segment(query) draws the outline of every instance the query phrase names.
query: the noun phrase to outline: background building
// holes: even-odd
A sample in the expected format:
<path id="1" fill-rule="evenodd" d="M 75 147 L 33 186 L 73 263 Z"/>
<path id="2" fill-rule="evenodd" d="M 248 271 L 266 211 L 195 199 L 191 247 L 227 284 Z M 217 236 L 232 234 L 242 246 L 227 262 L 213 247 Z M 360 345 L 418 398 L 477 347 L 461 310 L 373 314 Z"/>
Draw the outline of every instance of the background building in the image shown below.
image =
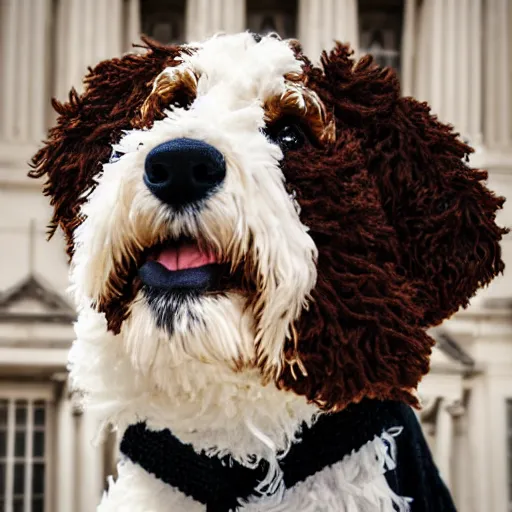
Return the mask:
<path id="1" fill-rule="evenodd" d="M 165 43 L 199 39 L 219 30 L 233 32 L 250 28 L 253 32 L 278 31 L 285 37 L 300 37 L 308 54 L 314 58 L 335 39 L 351 42 L 358 53 L 372 52 L 381 63 L 395 67 L 401 75 L 404 93 L 429 101 L 441 118 L 452 121 L 461 134 L 477 148 L 471 164 L 489 169 L 491 188 L 512 199 L 512 0 L 20 0 L 0 0 L 0 512 L 92 512 L 113 464 L 112 443 L 95 448 L 90 442 L 95 430 L 88 415 L 75 412 L 65 385 L 66 352 L 73 338 L 71 323 L 74 313 L 66 298 L 67 264 L 60 237 L 45 243 L 45 226 L 50 212 L 37 183 L 26 178 L 28 158 L 34 153 L 54 117 L 48 100 L 52 95 L 64 100 L 71 85 L 79 87 L 87 66 L 129 50 L 141 31 Z M 439 466 L 454 495 L 461 512 L 511 512 L 512 504 L 512 279 L 505 275 L 477 297 L 469 310 L 460 313 L 433 333 L 439 341 L 431 371 L 419 389 L 426 406 L 420 415 Z M 512 237 L 503 241 L 504 259 L 512 266 Z M 500 215 L 500 223 L 512 226 L 512 201 Z"/>

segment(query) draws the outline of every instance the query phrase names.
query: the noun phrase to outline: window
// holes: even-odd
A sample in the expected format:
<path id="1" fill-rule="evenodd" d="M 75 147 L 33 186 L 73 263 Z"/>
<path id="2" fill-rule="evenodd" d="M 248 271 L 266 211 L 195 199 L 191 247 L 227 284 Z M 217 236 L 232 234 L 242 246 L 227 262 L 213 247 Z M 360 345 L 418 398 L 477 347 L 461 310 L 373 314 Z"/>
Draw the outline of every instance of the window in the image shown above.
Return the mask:
<path id="1" fill-rule="evenodd" d="M 393 67 L 400 73 L 400 52 L 402 33 L 403 15 L 404 9 L 403 0 L 359 0 L 359 11 L 360 45 L 362 54 L 372 54 L 379 65 Z"/>
<path id="2" fill-rule="evenodd" d="M 45 512 L 45 498 L 47 443 L 47 430 L 48 414 L 46 402 L 23 399 L 0 399 L 0 511 L 10 510 L 14 512 Z"/>
<path id="3" fill-rule="evenodd" d="M 164 44 L 182 44 L 185 40 L 185 0 L 168 0 L 164 1 L 158 0 L 141 0 L 140 4 L 141 12 L 141 21 L 142 33 Z"/>
<path id="4" fill-rule="evenodd" d="M 283 38 L 293 38 L 297 37 L 297 8 L 298 10 L 297 0 L 281 0 L 278 2 L 270 0 L 248 0 L 247 5 L 247 26 L 251 32 L 263 35 L 273 32 L 277 33 Z"/>

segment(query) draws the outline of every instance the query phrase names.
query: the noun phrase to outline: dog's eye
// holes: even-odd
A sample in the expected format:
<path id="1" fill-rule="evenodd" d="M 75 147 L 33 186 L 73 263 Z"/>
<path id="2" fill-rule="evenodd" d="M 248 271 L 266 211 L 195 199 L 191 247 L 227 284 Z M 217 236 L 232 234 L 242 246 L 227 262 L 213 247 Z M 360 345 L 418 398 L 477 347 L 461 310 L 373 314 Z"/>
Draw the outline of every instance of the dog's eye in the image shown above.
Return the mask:
<path id="1" fill-rule="evenodd" d="M 124 154 L 124 153 L 114 150 L 113 150 L 110 157 L 109 162 L 109 163 L 113 163 L 120 159 Z"/>
<path id="2" fill-rule="evenodd" d="M 294 150 L 298 149 L 304 145 L 305 141 L 305 136 L 303 132 L 299 126 L 295 124 L 286 124 L 279 129 L 271 138 L 280 146 L 283 151 L 290 150 Z"/>
<path id="3" fill-rule="evenodd" d="M 181 108 L 187 111 L 196 98 L 196 94 L 184 88 L 182 88 L 175 91 L 174 92 L 170 106 L 171 109 L 176 108 Z"/>

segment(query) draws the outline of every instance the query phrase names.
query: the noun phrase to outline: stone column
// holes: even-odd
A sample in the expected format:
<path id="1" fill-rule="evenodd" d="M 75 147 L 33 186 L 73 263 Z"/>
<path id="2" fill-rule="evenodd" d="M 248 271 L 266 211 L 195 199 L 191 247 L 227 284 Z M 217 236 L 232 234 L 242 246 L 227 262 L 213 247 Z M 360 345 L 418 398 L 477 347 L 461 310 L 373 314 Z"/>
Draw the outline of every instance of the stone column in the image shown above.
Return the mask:
<path id="1" fill-rule="evenodd" d="M 482 375 L 474 379 L 468 406 L 468 431 L 469 447 L 472 459 L 471 469 L 472 502 L 473 506 L 472 510 L 477 511 L 492 510 L 491 502 L 492 498 L 489 474 L 491 473 L 489 450 L 490 443 L 484 442 L 490 438 L 491 430 L 489 427 L 489 406 L 486 380 Z"/>
<path id="2" fill-rule="evenodd" d="M 56 96 L 61 100 L 66 98 L 71 86 L 81 90 L 83 78 L 89 66 L 93 66 L 102 60 L 120 55 L 123 50 L 123 0 L 60 0 L 57 16 L 57 61 Z"/>
<path id="3" fill-rule="evenodd" d="M 358 48 L 358 23 L 357 0 L 300 0 L 299 7 L 299 37 L 306 53 L 313 61 L 317 61 L 323 50 L 329 50 L 334 46 L 335 40 L 350 44 L 356 52 Z"/>
<path id="4" fill-rule="evenodd" d="M 134 51 L 133 47 L 132 45 L 140 42 L 141 29 L 140 8 L 140 0 L 128 0 L 126 21 L 127 19 L 126 28 L 126 36 L 124 40 L 124 51 Z"/>
<path id="5" fill-rule="evenodd" d="M 0 50 L 0 140 L 7 142 L 14 142 L 24 144 L 32 142 L 38 143 L 45 136 L 49 77 L 48 68 L 50 5 L 50 0 L 4 0 L 0 6 L 0 31 L 2 35 Z"/>
<path id="6" fill-rule="evenodd" d="M 413 92 L 414 57 L 417 50 L 416 37 L 417 28 L 416 23 L 416 10 L 417 12 L 416 0 L 405 0 L 404 21 L 403 26 L 401 50 L 401 78 L 402 92 L 404 96 L 410 96 Z"/>
<path id="7" fill-rule="evenodd" d="M 485 41 L 485 54 L 484 58 L 485 64 L 485 145 L 492 148 L 507 149 L 511 142 L 510 109 L 511 94 L 510 87 L 510 67 L 509 42 L 510 18 L 509 9 L 511 8 L 509 0 L 487 0 L 485 4 L 485 12 L 484 16 L 486 20 Z"/>
<path id="8" fill-rule="evenodd" d="M 439 409 L 437 414 L 436 423 L 435 456 L 435 460 L 441 475 L 444 481 L 449 488 L 450 484 L 452 450 L 453 438 L 453 419 L 449 409 L 449 405 L 445 399 L 442 399 L 439 404 Z"/>
<path id="9" fill-rule="evenodd" d="M 432 2 L 425 2 L 418 7 L 418 14 L 417 18 L 418 22 L 415 45 L 416 51 L 416 59 L 414 69 L 414 82 L 411 94 L 416 96 L 423 101 L 430 101 L 430 82 L 428 77 L 430 76 L 431 59 L 429 57 L 429 53 L 431 45 L 430 38 L 430 27 L 432 20 L 431 10 L 432 6 Z M 415 5 L 418 5 L 415 0 L 414 1 Z"/>
<path id="10" fill-rule="evenodd" d="M 186 6 L 186 40 L 190 42 L 196 41 L 201 41 L 210 36 L 219 32 L 234 33 L 243 31 L 245 27 L 245 1 L 233 0 L 188 0 Z"/>
<path id="11" fill-rule="evenodd" d="M 452 478 L 454 475 L 454 459 L 457 446 L 455 440 L 455 427 L 466 411 L 460 400 L 444 398 L 440 400 L 436 421 L 436 440 L 435 459 L 442 477 L 446 485 L 451 489 L 453 485 Z"/>
<path id="12" fill-rule="evenodd" d="M 56 497 L 55 502 L 56 508 L 56 512 L 68 512 L 75 509 L 75 489 L 78 489 L 80 485 L 76 480 L 75 467 L 77 462 L 75 457 L 76 451 L 76 438 L 75 425 L 72 400 L 65 385 L 61 397 L 57 405 L 56 463 L 57 473 Z"/>
<path id="13" fill-rule="evenodd" d="M 454 98 L 451 107 L 447 105 L 446 121 L 453 123 L 462 136 L 467 138 L 473 146 L 480 146 L 482 142 L 483 121 L 482 116 L 482 41 L 482 0 L 458 0 L 456 7 L 450 11 L 451 26 L 455 31 L 455 41 L 452 50 L 454 55 L 451 59 L 451 72 L 446 79 L 453 80 L 449 93 L 449 98 Z"/>
<path id="14" fill-rule="evenodd" d="M 469 0 L 469 25 L 468 36 L 471 49 L 472 59 L 469 60 L 469 67 L 468 78 L 470 86 L 469 91 L 468 125 L 469 129 L 468 134 L 470 141 L 473 145 L 478 145 L 482 144 L 483 136 L 483 125 L 482 114 L 483 92 L 482 63 L 483 50 L 481 41 L 483 28 L 482 21 L 482 5 L 481 0 Z"/>
<path id="15" fill-rule="evenodd" d="M 80 419 L 78 459 L 79 467 L 78 490 L 79 504 L 79 508 L 78 512 L 95 512 L 104 490 L 104 468 L 103 451 L 102 446 L 95 445 L 94 441 L 96 437 L 98 424 L 94 416 L 89 411 L 84 411 Z"/>
<path id="16" fill-rule="evenodd" d="M 468 437 L 468 424 L 467 411 L 462 411 L 462 413 L 454 418 L 454 441 L 453 476 L 451 489 L 456 504 L 461 511 L 471 510 L 471 472 L 470 470 L 472 462 Z"/>
<path id="17" fill-rule="evenodd" d="M 415 63 L 414 86 L 410 87 L 409 78 L 411 74 L 408 66 L 411 58 L 406 54 L 405 64 L 407 93 L 411 93 L 421 100 L 429 101 L 435 113 L 439 115 L 441 120 L 453 124 L 462 137 L 468 138 L 472 144 L 480 144 L 482 127 L 481 103 L 481 36 L 482 32 L 481 7 L 482 0 L 432 0 L 422 4 L 419 13 L 419 24 L 417 34 L 417 49 Z M 405 23 L 407 28 L 412 9 L 418 7 L 417 0 L 408 0 Z"/>

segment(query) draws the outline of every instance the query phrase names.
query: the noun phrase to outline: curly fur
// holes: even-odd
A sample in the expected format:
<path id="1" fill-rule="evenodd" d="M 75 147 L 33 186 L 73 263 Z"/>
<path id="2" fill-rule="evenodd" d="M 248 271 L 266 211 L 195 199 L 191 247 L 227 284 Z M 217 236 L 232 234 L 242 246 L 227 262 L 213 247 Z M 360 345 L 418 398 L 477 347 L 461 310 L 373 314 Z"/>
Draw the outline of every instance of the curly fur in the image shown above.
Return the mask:
<path id="1" fill-rule="evenodd" d="M 73 232 L 83 220 L 80 214 L 80 208 L 87 200 L 86 192 L 91 192 L 94 188 L 101 170 L 101 164 L 107 162 L 112 151 L 111 144 L 118 141 L 123 131 L 131 128 L 141 114 L 140 108 L 152 90 L 152 80 L 164 67 L 176 65 L 175 58 L 187 49 L 163 45 L 143 37 L 147 54 L 129 54 L 122 58 L 105 61 L 99 64 L 84 78 L 85 92 L 80 95 L 72 88 L 68 102 L 62 103 L 54 99 L 52 105 L 58 115 L 57 125 L 50 130 L 47 142 L 32 159 L 33 170 L 28 174 L 33 178 L 46 177 L 43 193 L 50 197 L 54 212 L 49 228 L 51 236 L 59 226 L 66 236 L 68 256 L 73 256 Z"/>
<path id="2" fill-rule="evenodd" d="M 503 202 L 485 187 L 486 172 L 469 168 L 465 160 L 471 149 L 461 142 L 451 127 L 436 120 L 427 105 L 402 96 L 395 72 L 377 67 L 369 56 L 355 62 L 348 47 L 338 44 L 315 67 L 302 53 L 299 43 L 242 34 L 216 37 L 195 46 L 163 46 L 145 38 L 145 53 L 109 60 L 88 71 L 83 95 L 72 91 L 68 103 L 53 103 L 60 117 L 43 148 L 34 156 L 31 177 L 46 179 L 44 190 L 54 208 L 50 234 L 60 227 L 66 236 L 74 292 L 79 314 L 70 362 L 73 386 L 84 394 L 84 404 L 99 413 L 102 422 L 122 429 L 143 419 L 153 429 L 170 428 L 178 438 L 211 455 L 228 455 L 248 466 L 265 457 L 270 463 L 269 488 L 281 488 L 277 460 L 297 439 L 303 424 L 312 425 L 319 414 L 335 411 L 367 397 L 418 405 L 414 389 L 427 370 L 433 341 L 425 331 L 467 305 L 473 294 L 503 270 L 499 242 L 505 231 L 494 223 Z M 222 186 L 202 203 L 177 211 L 152 194 L 142 180 L 147 154 L 163 142 L 184 137 L 201 139 L 223 154 L 227 174 Z M 179 297 L 146 290 L 136 273 L 152 248 L 183 236 L 194 238 L 237 276 L 236 284 L 222 292 Z M 312 494 L 337 481 L 326 510 L 334 510 L 349 471 L 374 469 L 371 487 L 359 491 L 381 510 L 408 509 L 407 501 L 392 494 L 383 477 L 388 465 L 374 465 L 383 448 L 377 440 L 344 468 L 328 471 L 290 495 L 286 507 L 309 496 L 308 508 L 317 509 Z M 190 500 L 146 475 L 133 493 L 142 503 L 155 498 L 155 509 L 167 502 L 188 511 Z M 302 125 L 307 141 L 302 147 L 285 151 L 269 136 L 287 117 Z M 127 463 L 101 510 L 121 510 L 131 481 L 138 473 Z M 163 499 L 145 496 L 154 489 Z"/>
<path id="3" fill-rule="evenodd" d="M 326 409 L 334 409 L 365 396 L 416 401 L 411 391 L 427 370 L 432 341 L 424 331 L 466 305 L 475 291 L 504 269 L 498 242 L 505 231 L 495 225 L 495 213 L 504 203 L 483 186 L 487 173 L 469 168 L 463 158 L 472 150 L 460 141 L 449 126 L 443 124 L 430 114 L 428 106 L 400 96 L 399 82 L 392 70 L 378 68 L 368 56 L 355 63 L 347 46 L 341 45 L 322 57 L 322 67 L 313 67 L 295 43 L 293 47 L 303 66 L 303 84 L 313 91 L 336 122 L 336 142 L 322 146 L 311 144 L 286 156 L 282 163 L 289 190 L 296 194 L 303 220 L 319 251 L 318 280 L 309 311 L 304 311 L 284 351 L 285 366 L 277 379 L 278 385 L 304 395 Z M 85 78 L 86 90 L 82 97 L 72 90 L 68 104 L 53 103 L 60 117 L 45 147 L 34 157 L 31 177 L 46 177 L 45 191 L 54 207 L 51 233 L 60 225 L 67 236 L 69 256 L 73 255 L 73 232 L 84 221 L 80 209 L 94 189 L 101 172 L 100 163 L 108 160 L 112 142 L 118 141 L 123 131 L 141 124 L 141 110 L 151 93 L 153 80 L 165 67 L 178 65 L 183 52 L 190 54 L 195 50 L 187 47 L 166 47 L 146 39 L 147 53 L 102 62 Z M 111 330 L 119 332 L 140 285 L 133 265 L 123 287 L 113 300 L 103 306 Z M 151 116 L 145 111 L 146 126 L 161 116 L 161 104 Z"/>
<path id="4" fill-rule="evenodd" d="M 463 160 L 472 149 L 461 142 L 449 126 L 441 123 L 431 114 L 428 105 L 401 96 L 398 80 L 392 69 L 380 69 L 369 55 L 356 62 L 347 46 L 339 44 L 330 54 L 324 53 L 321 68 L 314 67 L 303 56 L 308 85 L 333 112 L 336 120 L 337 136 L 334 147 L 323 150 L 310 145 L 289 156 L 282 164 L 288 186 L 297 192 L 302 218 L 319 250 L 318 271 L 319 277 L 310 311 L 303 314 L 297 327 L 299 343 L 288 343 L 286 350 L 288 360 L 300 360 L 305 368 L 305 375 L 293 371 L 293 365 L 286 367 L 279 382 L 282 386 L 302 394 L 328 409 L 339 408 L 364 396 L 404 400 L 414 405 L 418 402 L 410 391 L 428 370 L 432 341 L 424 329 L 440 322 L 467 304 L 478 288 L 488 283 L 503 270 L 499 241 L 506 231 L 495 225 L 495 213 L 505 202 L 484 187 L 485 172 L 469 168 Z"/>

